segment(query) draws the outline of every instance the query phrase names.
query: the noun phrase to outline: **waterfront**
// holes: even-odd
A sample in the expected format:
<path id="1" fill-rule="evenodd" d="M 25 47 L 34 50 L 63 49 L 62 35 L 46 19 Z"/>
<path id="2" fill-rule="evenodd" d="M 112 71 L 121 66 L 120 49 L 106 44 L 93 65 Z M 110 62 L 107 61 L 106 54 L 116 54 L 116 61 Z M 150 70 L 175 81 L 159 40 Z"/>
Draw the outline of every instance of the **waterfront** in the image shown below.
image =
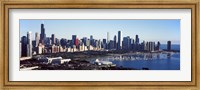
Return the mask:
<path id="1" fill-rule="evenodd" d="M 171 51 L 148 52 L 131 52 L 119 53 L 103 52 L 97 51 L 99 52 L 85 52 L 79 53 L 81 52 L 67 53 L 61 53 L 46 55 L 35 56 L 32 58 L 27 59 L 23 61 L 20 61 L 20 65 L 23 66 L 19 69 L 23 70 L 29 67 L 38 67 L 31 70 L 180 70 L 180 53 L 178 50 L 177 52 Z M 54 63 L 48 63 L 51 61 L 46 60 L 40 58 L 43 57 L 49 57 L 52 61 L 52 58 L 56 59 L 57 55 L 58 55 L 62 56 L 57 58 L 65 57 L 63 59 L 64 61 L 67 57 L 68 58 L 70 59 L 68 60 L 62 64 L 57 61 L 54 61 Z"/>
<path id="2" fill-rule="evenodd" d="M 113 55 L 102 57 L 98 57 L 90 59 L 89 61 L 93 62 L 97 59 L 99 59 L 101 61 L 108 61 L 112 62 L 112 63 L 117 65 L 118 67 L 122 66 L 123 67 L 130 68 L 134 68 L 139 70 L 147 68 L 151 70 L 180 70 L 180 52 L 175 52 L 177 53 L 171 52 L 166 52 L 164 53 L 136 53 L 120 55 Z M 180 45 L 172 45 L 172 49 L 180 51 Z M 165 47 L 168 46 L 164 44 L 159 47 L 163 50 L 167 48 Z M 117 57 L 121 57 L 121 58 L 115 58 Z M 124 55 L 124 58 L 122 58 L 123 57 Z"/>
<path id="3" fill-rule="evenodd" d="M 121 67 L 132 68 L 139 69 L 137 70 L 146 69 L 144 68 L 151 70 L 180 70 L 180 53 L 151 53 L 153 54 L 148 53 L 145 53 L 141 54 L 133 54 L 128 56 L 126 55 L 114 55 L 102 57 L 93 58 L 89 60 L 92 64 L 97 58 L 100 61 L 108 61 L 112 62 L 112 63 L 117 65 L 117 67 Z"/>

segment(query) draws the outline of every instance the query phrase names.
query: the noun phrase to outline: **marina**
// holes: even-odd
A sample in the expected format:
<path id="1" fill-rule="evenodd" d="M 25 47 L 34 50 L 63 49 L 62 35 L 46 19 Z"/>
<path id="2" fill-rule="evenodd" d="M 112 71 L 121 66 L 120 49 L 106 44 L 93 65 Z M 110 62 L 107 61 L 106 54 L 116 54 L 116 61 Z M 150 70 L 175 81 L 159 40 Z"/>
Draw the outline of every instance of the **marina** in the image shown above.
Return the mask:
<path id="1" fill-rule="evenodd" d="M 106 61 L 111 62 L 117 66 L 120 67 L 134 68 L 140 70 L 144 68 L 147 68 L 151 70 L 180 70 L 180 53 L 157 53 L 149 54 L 151 53 L 136 54 L 132 54 L 132 56 L 129 52 L 129 55 L 114 55 L 102 57 L 94 58 L 90 59 L 91 63 L 93 63 L 97 58 L 100 61 Z"/>

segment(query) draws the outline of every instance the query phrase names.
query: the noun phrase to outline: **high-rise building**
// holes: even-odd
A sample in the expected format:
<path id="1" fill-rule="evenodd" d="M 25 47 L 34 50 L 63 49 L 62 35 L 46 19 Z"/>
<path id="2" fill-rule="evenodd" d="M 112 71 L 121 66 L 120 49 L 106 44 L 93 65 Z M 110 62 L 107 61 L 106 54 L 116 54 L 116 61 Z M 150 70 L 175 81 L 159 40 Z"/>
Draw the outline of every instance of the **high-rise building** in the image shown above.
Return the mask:
<path id="1" fill-rule="evenodd" d="M 36 44 L 35 46 L 36 48 L 39 44 L 39 40 L 40 40 L 38 32 L 36 32 L 35 35 L 35 40 Z"/>
<path id="2" fill-rule="evenodd" d="M 84 37 L 81 39 L 85 47 L 86 45 L 87 37 Z"/>
<path id="3" fill-rule="evenodd" d="M 71 47 L 71 43 L 72 41 L 71 40 L 67 40 L 66 48 L 70 48 Z"/>
<path id="4" fill-rule="evenodd" d="M 111 39 L 109 45 L 110 49 L 114 49 L 114 41 L 112 40 Z"/>
<path id="5" fill-rule="evenodd" d="M 147 48 L 145 41 L 143 41 L 141 47 L 142 45 L 142 50 L 146 50 L 146 46 Z"/>
<path id="6" fill-rule="evenodd" d="M 76 35 L 72 35 L 72 45 L 75 45 L 76 43 L 77 36 Z"/>
<path id="7" fill-rule="evenodd" d="M 45 45 L 48 46 L 52 44 L 51 38 L 50 37 L 46 37 L 45 40 Z"/>
<path id="8" fill-rule="evenodd" d="M 22 36 L 21 39 L 21 57 L 23 57 L 27 56 L 27 37 L 26 36 Z"/>
<path id="9" fill-rule="evenodd" d="M 151 51 L 155 51 L 155 42 L 147 42 L 146 46 L 148 47 L 146 49 L 151 52 Z"/>
<path id="10" fill-rule="evenodd" d="M 140 36 L 136 35 L 135 40 L 135 44 L 139 44 L 139 37 Z"/>
<path id="11" fill-rule="evenodd" d="M 60 41 L 57 37 L 55 40 L 56 40 L 56 45 L 60 45 Z"/>
<path id="12" fill-rule="evenodd" d="M 149 51 L 149 42 L 146 42 L 146 49 L 144 50 Z"/>
<path id="13" fill-rule="evenodd" d="M 94 46 L 94 40 L 92 34 L 90 37 L 90 45 L 93 46 Z"/>
<path id="14" fill-rule="evenodd" d="M 67 43 L 67 39 L 63 38 L 61 38 L 60 43 L 62 47 L 66 47 Z"/>
<path id="15" fill-rule="evenodd" d="M 154 51 L 155 47 L 155 42 L 150 42 L 150 51 Z"/>
<path id="16" fill-rule="evenodd" d="M 95 42 L 94 47 L 98 47 L 98 41 L 96 39 Z"/>
<path id="17" fill-rule="evenodd" d="M 129 45 L 131 45 L 130 38 L 129 36 L 123 38 L 122 48 L 127 50 L 130 49 L 131 46 Z"/>
<path id="18" fill-rule="evenodd" d="M 43 45 L 46 37 L 45 31 L 44 24 L 41 24 L 41 28 L 40 41 Z"/>
<path id="19" fill-rule="evenodd" d="M 88 39 L 86 39 L 86 45 L 84 46 L 90 46 L 90 40 Z"/>
<path id="20" fill-rule="evenodd" d="M 91 34 L 90 36 L 90 40 L 93 40 L 93 36 Z"/>
<path id="21" fill-rule="evenodd" d="M 120 49 L 122 49 L 122 32 L 120 31 L 118 31 L 118 43 L 117 47 L 118 51 Z"/>
<path id="22" fill-rule="evenodd" d="M 135 48 L 135 43 L 134 39 L 131 39 L 131 49 L 134 50 Z"/>
<path id="23" fill-rule="evenodd" d="M 118 48 L 117 47 L 117 38 L 115 34 L 114 39 L 114 49 Z"/>
<path id="24" fill-rule="evenodd" d="M 55 34 L 52 34 L 51 36 L 52 44 L 55 44 L 56 42 Z"/>
<path id="25" fill-rule="evenodd" d="M 169 50 L 170 52 L 171 48 L 171 41 L 168 41 L 167 44 L 167 50 Z"/>
<path id="26" fill-rule="evenodd" d="M 107 32 L 107 49 L 110 49 L 110 41 L 109 32 Z"/>
<path id="27" fill-rule="evenodd" d="M 160 50 L 160 42 L 158 41 L 157 43 L 156 50 Z"/>
<path id="28" fill-rule="evenodd" d="M 139 36 L 137 34 L 135 37 L 135 49 L 137 52 L 140 48 L 139 41 Z"/>
<path id="29" fill-rule="evenodd" d="M 107 32 L 107 44 L 109 44 L 110 40 L 109 36 L 109 32 Z"/>
<path id="30" fill-rule="evenodd" d="M 59 46 L 52 45 L 51 48 L 51 53 L 55 53 L 59 52 Z"/>
<path id="31" fill-rule="evenodd" d="M 36 44 L 36 40 L 32 40 L 32 44 L 33 48 L 37 47 Z"/>
<path id="32" fill-rule="evenodd" d="M 79 43 L 79 39 L 77 37 L 75 41 L 75 46 L 78 47 Z"/>
<path id="33" fill-rule="evenodd" d="M 106 49 L 106 39 L 103 39 L 103 48 Z"/>
<path id="34" fill-rule="evenodd" d="M 98 43 L 98 48 L 101 49 L 101 40 L 99 38 Z"/>
<path id="35" fill-rule="evenodd" d="M 40 44 L 39 44 L 37 48 L 35 49 L 37 49 L 36 52 L 37 54 L 41 54 L 44 53 L 44 45 Z"/>
<path id="36" fill-rule="evenodd" d="M 32 36 L 30 31 L 28 32 L 27 33 L 27 56 L 28 56 L 32 57 Z"/>

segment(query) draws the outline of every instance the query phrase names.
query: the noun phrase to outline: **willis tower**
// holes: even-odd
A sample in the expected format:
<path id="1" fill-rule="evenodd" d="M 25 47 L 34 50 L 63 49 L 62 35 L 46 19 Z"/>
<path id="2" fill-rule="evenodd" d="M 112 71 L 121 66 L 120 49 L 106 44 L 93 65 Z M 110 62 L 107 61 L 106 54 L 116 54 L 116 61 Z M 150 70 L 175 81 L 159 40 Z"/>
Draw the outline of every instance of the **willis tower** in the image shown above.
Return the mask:
<path id="1" fill-rule="evenodd" d="M 44 24 L 41 24 L 41 29 L 40 40 L 40 44 L 41 42 L 44 46 L 44 42 L 46 37 L 45 31 Z"/>

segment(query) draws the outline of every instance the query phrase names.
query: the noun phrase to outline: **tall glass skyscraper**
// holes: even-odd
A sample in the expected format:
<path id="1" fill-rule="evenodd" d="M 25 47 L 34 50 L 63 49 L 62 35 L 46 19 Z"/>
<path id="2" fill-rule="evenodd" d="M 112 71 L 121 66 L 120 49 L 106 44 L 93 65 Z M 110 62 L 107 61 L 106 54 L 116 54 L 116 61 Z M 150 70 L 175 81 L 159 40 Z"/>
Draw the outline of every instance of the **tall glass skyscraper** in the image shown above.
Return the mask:
<path id="1" fill-rule="evenodd" d="M 31 58 L 32 54 L 32 36 L 30 31 L 28 32 L 27 33 L 27 56 L 30 56 Z"/>
<path id="2" fill-rule="evenodd" d="M 35 39 L 36 43 L 35 47 L 37 47 L 39 44 L 39 38 L 40 40 L 39 35 L 37 31 L 35 34 Z"/>
<path id="3" fill-rule="evenodd" d="M 72 35 L 72 45 L 76 45 L 76 41 L 77 37 L 76 35 Z"/>
<path id="4" fill-rule="evenodd" d="M 110 44 L 109 46 L 110 43 L 109 32 L 107 32 L 107 49 L 110 49 Z"/>
<path id="5" fill-rule="evenodd" d="M 114 49 L 118 48 L 117 47 L 117 43 L 116 45 L 117 41 L 117 38 L 115 34 L 114 39 Z"/>
<path id="6" fill-rule="evenodd" d="M 109 36 L 109 32 L 107 32 L 107 44 L 109 44 L 110 40 Z"/>
<path id="7" fill-rule="evenodd" d="M 46 37 L 45 31 L 44 24 L 41 24 L 41 28 L 40 41 L 43 45 Z"/>
<path id="8" fill-rule="evenodd" d="M 21 56 L 23 57 L 26 57 L 27 55 L 27 37 L 25 36 L 24 35 L 21 39 L 21 49 L 22 47 L 21 54 L 22 52 Z"/>
<path id="9" fill-rule="evenodd" d="M 139 36 L 137 34 L 135 38 L 135 43 L 138 44 L 139 44 Z"/>
<path id="10" fill-rule="evenodd" d="M 55 36 L 55 34 L 52 34 L 51 38 L 52 40 L 52 44 L 53 44 L 57 43 L 54 41 L 56 41 Z"/>
<path id="11" fill-rule="evenodd" d="M 118 51 L 120 49 L 122 49 L 122 32 L 120 31 L 118 31 L 118 43 L 117 47 Z"/>

